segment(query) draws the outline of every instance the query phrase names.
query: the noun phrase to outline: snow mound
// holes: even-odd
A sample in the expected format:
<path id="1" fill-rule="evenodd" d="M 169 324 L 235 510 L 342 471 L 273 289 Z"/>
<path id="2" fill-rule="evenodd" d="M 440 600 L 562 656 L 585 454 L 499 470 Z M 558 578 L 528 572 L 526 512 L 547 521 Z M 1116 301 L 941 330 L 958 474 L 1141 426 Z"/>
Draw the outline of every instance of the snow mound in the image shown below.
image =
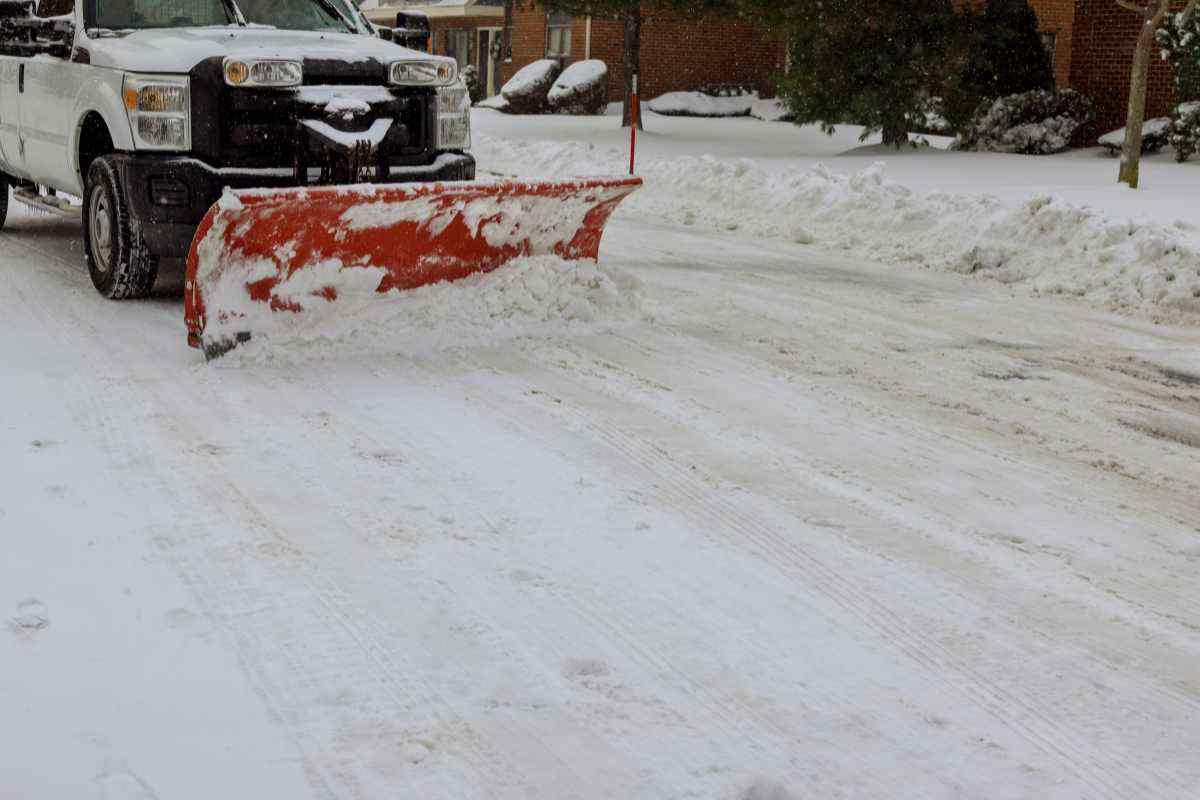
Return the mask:
<path id="1" fill-rule="evenodd" d="M 748 116 L 758 98 L 754 95 L 746 95 L 735 97 L 714 97 L 698 92 L 672 92 L 660 96 L 650 101 L 647 105 L 650 110 L 656 113 L 670 116 L 725 117 Z"/>
<path id="2" fill-rule="evenodd" d="M 419 356 L 456 348 L 487 346 L 522 337 L 579 335 L 610 330 L 644 319 L 641 284 L 636 277 L 617 268 L 592 261 L 566 261 L 550 255 L 517 259 L 494 271 L 406 291 L 376 294 L 368 274 L 358 291 L 343 291 L 336 304 L 314 298 L 302 315 L 274 313 L 266 330 L 256 325 L 254 338 L 213 364 L 234 366 L 271 361 L 299 361 L 360 354 L 365 352 Z M 372 271 L 357 269 L 347 272 L 359 274 Z M 319 276 L 312 278 L 319 285 L 324 279 Z"/>
<path id="3" fill-rule="evenodd" d="M 1051 195 L 1037 195 L 1014 208 L 987 194 L 917 192 L 887 179 L 881 162 L 850 176 L 836 174 L 823 165 L 782 170 L 750 160 L 692 156 L 672 159 L 645 159 L 639 167 L 646 187 L 629 197 L 615 213 L 636 218 L 657 218 L 680 224 L 789 240 L 880 260 L 943 269 L 1029 287 L 1034 293 L 1078 296 L 1115 311 L 1139 311 L 1181 322 L 1200 322 L 1200 237 L 1183 225 L 1114 218 L 1086 206 L 1078 206 Z M 485 161 L 529 174 L 568 176 L 604 173 L 627 156 L 620 148 L 598 148 L 581 143 L 507 141 L 484 138 L 476 151 Z"/>

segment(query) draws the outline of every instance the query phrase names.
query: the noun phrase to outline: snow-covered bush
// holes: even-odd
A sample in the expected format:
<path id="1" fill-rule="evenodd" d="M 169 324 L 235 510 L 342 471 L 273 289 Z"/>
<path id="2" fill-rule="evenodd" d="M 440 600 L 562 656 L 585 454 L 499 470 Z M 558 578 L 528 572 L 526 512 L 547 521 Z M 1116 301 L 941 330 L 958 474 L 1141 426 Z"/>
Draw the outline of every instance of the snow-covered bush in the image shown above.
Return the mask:
<path id="1" fill-rule="evenodd" d="M 594 59 L 575 62 L 567 67 L 555 81 L 548 94 L 548 101 L 551 109 L 558 113 L 586 115 L 599 115 L 606 111 L 608 99 L 608 69 L 604 61 Z"/>
<path id="2" fill-rule="evenodd" d="M 757 95 L 745 95 L 722 97 L 713 96 L 699 92 L 670 92 L 653 99 L 647 105 L 650 110 L 656 113 L 669 116 L 710 117 L 725 117 L 748 116 L 757 100 Z"/>
<path id="3" fill-rule="evenodd" d="M 1147 120 L 1143 125 L 1143 131 L 1142 150 L 1143 154 L 1158 152 L 1170 142 L 1172 123 L 1171 118 L 1163 117 Z M 1123 127 L 1098 138 L 1098 144 L 1106 149 L 1113 156 L 1119 155 L 1123 148 L 1127 129 Z"/>
<path id="4" fill-rule="evenodd" d="M 1169 138 L 1175 152 L 1176 160 L 1181 163 L 1187 161 L 1200 150 L 1200 102 L 1191 102 L 1179 105 L 1172 120 Z"/>
<path id="5" fill-rule="evenodd" d="M 1058 91 L 1036 90 L 1001 98 L 992 103 L 982 105 L 955 143 L 957 149 L 1029 154 L 1048 154 L 1061 152 L 1069 148 L 1076 132 L 1094 118 L 1094 106 L 1088 98 L 1072 89 Z"/>
<path id="6" fill-rule="evenodd" d="M 501 89 L 501 94 L 507 102 L 507 107 L 503 110 L 515 114 L 535 114 L 544 113 L 549 110 L 548 93 L 562 70 L 558 61 L 551 59 L 543 59 L 535 61 L 519 70 Z"/>
<path id="7" fill-rule="evenodd" d="M 734 83 L 710 83 L 701 86 L 697 89 L 700 93 L 713 97 L 739 97 L 753 95 L 757 95 L 757 91 L 755 87 L 744 84 Z"/>
<path id="8" fill-rule="evenodd" d="M 952 126 L 945 116 L 944 109 L 944 100 L 940 97 L 930 97 L 923 101 L 918 110 L 909 114 L 908 119 L 912 126 L 914 132 L 942 135 L 949 135 L 953 133 Z"/>
<path id="9" fill-rule="evenodd" d="M 477 103 L 473 103 L 473 108 L 490 109 L 505 112 L 508 110 L 508 102 L 500 93 L 489 98 L 487 98 Z"/>
<path id="10" fill-rule="evenodd" d="M 770 122 L 790 122 L 795 120 L 795 114 L 778 98 L 770 99 L 755 99 L 752 104 L 750 114 L 754 118 Z"/>
<path id="11" fill-rule="evenodd" d="M 478 68 L 474 65 L 467 65 L 461 71 L 460 76 L 468 91 L 469 96 L 473 105 L 485 99 L 485 90 L 479 74 Z"/>
<path id="12" fill-rule="evenodd" d="M 1157 35 L 1163 60 L 1171 65 L 1176 99 L 1183 102 L 1174 110 L 1169 138 L 1175 150 L 1176 160 L 1182 163 L 1190 159 L 1200 148 L 1200 101 L 1200 62 L 1200 13 L 1186 17 L 1181 13 L 1168 16 Z"/>
<path id="13" fill-rule="evenodd" d="M 1187 17 L 1181 13 L 1168 15 L 1161 28 L 1156 33 L 1162 59 L 1170 64 L 1177 101 L 1183 103 L 1200 100 L 1200 12 Z"/>

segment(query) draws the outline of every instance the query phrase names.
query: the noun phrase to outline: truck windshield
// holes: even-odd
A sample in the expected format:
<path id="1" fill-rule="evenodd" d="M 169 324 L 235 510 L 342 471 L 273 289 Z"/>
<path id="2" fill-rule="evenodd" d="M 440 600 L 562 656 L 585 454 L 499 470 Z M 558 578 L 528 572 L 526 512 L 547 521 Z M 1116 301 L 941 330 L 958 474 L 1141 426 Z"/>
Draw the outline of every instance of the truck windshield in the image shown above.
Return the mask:
<path id="1" fill-rule="evenodd" d="M 239 10 L 247 23 L 289 30 L 358 32 L 354 21 L 355 15 L 343 0 L 235 0 L 176 0 L 95 0 L 95 27 L 111 29 L 178 28 L 233 25 L 239 23 L 235 9 Z"/>

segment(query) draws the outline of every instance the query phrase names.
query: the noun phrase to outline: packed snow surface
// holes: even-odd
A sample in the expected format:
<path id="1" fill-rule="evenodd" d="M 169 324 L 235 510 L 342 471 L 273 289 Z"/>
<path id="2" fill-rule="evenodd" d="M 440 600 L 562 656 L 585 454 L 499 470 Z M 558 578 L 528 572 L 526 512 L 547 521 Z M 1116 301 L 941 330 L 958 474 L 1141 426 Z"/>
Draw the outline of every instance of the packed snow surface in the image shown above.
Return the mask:
<path id="1" fill-rule="evenodd" d="M 928 252 L 900 223 L 965 245 L 937 225 L 974 220 L 1058 258 L 1080 228 L 1054 216 L 1087 207 L 1096 226 L 1127 219 L 1115 259 L 1155 225 L 1194 247 L 1196 166 L 1146 158 L 1139 192 L 1114 187 L 1115 165 L 1096 150 L 1038 159 L 927 149 L 861 156 L 860 130 L 648 115 L 639 158 L 650 184 L 614 214 L 597 264 L 526 260 L 452 286 L 432 286 L 362 309 L 374 335 L 349 335 L 331 318 L 330 340 L 255 342 L 210 364 L 184 343 L 177 266 L 164 261 L 155 298 L 114 304 L 92 291 L 76 222 L 11 207 L 0 249 L 0 798 L 42 800 L 270 800 L 796 799 L 1196 800 L 1200 731 L 1200 499 L 1200 328 L 990 280 L 921 262 L 889 260 L 884 236 Z M 622 173 L 629 134 L 614 117 L 519 117 L 479 111 L 480 169 L 512 174 L 552 167 Z M 659 163 L 701 174 L 670 178 Z M 834 213 L 858 220 L 855 240 Z M 950 197 L 981 214 L 959 218 Z"/>

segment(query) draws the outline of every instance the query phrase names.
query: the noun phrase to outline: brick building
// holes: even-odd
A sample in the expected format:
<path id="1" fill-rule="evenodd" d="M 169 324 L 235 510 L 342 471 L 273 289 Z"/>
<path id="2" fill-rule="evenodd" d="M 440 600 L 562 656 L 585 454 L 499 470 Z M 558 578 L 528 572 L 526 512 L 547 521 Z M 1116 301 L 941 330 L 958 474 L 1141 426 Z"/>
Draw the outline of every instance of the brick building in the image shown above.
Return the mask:
<path id="1" fill-rule="evenodd" d="M 784 68 L 784 48 L 759 26 L 731 17 L 691 19 L 647 10 L 643 22 L 640 57 L 640 91 L 648 99 L 667 92 L 693 90 L 709 84 L 734 84 L 750 86 L 769 96 L 773 80 Z M 569 62 L 587 59 L 602 59 L 609 67 L 609 96 L 614 102 L 623 98 L 625 80 L 623 60 L 624 27 L 620 20 L 552 15 L 533 3 L 516 2 L 512 11 L 511 58 L 501 66 L 504 80 L 534 60 L 550 57 Z"/>
<path id="2" fill-rule="evenodd" d="M 641 60 L 642 95 L 650 98 L 669 91 L 692 90 L 711 83 L 734 83 L 754 86 L 769 96 L 773 78 L 784 69 L 785 53 L 783 45 L 768 36 L 761 27 L 735 18 L 687 19 L 668 14 L 648 16 L 643 29 Z M 503 80 L 535 59 L 558 57 L 570 61 L 593 57 L 606 61 L 610 70 L 610 99 L 620 100 L 624 83 L 622 59 L 623 28 L 620 21 L 553 16 L 533 3 L 516 1 L 511 20 L 512 52 L 501 68 Z M 1042 35 L 1053 56 L 1056 79 L 1060 86 L 1070 85 L 1074 26 L 1076 0 L 1030 0 L 1041 24 Z M 564 40 L 569 52 L 561 52 Z"/>
<path id="3" fill-rule="evenodd" d="M 1091 137 L 1124 126 L 1129 94 L 1130 73 L 1135 46 L 1142 24 L 1138 15 L 1120 7 L 1115 0 L 1075 0 L 1074 41 L 1069 84 L 1094 100 L 1099 118 L 1088 133 Z M 1170 67 L 1160 58 L 1151 59 L 1147 99 L 1147 118 L 1169 115 L 1175 103 Z M 1181 9 L 1185 3 L 1178 0 L 1177 5 Z"/>
<path id="4" fill-rule="evenodd" d="M 1138 15 L 1123 8 L 1114 0 L 1029 0 L 1038 16 L 1046 43 L 1053 48 L 1056 79 L 1059 86 L 1075 88 L 1093 100 L 1097 109 L 1097 120 L 1083 132 L 1083 141 L 1091 142 L 1099 135 L 1123 126 L 1126 118 L 1132 60 L 1142 22 Z M 1147 117 L 1168 116 L 1174 104 L 1170 68 L 1160 58 L 1152 58 L 1148 84 Z M 1176 0 L 1175 8 L 1181 10 L 1187 0 Z"/>
<path id="5" fill-rule="evenodd" d="M 389 4 L 364 11 L 377 23 L 393 26 L 397 10 L 421 11 L 429 16 L 434 52 L 458 57 L 460 65 L 475 64 L 488 80 L 489 94 L 494 94 L 520 67 L 549 56 L 568 62 L 591 58 L 605 60 L 610 69 L 609 99 L 621 100 L 624 86 L 622 22 L 616 20 L 551 15 L 534 3 L 514 0 L 507 10 L 505 0 L 382 0 Z M 643 26 L 641 58 L 642 93 L 648 99 L 669 91 L 693 90 L 707 84 L 732 83 L 753 86 L 769 96 L 773 78 L 784 70 L 785 49 L 761 27 L 734 17 L 699 19 L 648 13 Z M 1111 0 L 1028 0 L 1039 18 L 1043 38 L 1052 55 L 1057 85 L 1076 88 L 1096 102 L 1099 117 L 1086 133 L 1090 138 L 1123 125 L 1128 97 L 1129 72 L 1140 24 L 1139 17 Z M 1157 57 L 1151 65 L 1147 117 L 1168 115 L 1173 104 L 1170 69 Z M 511 53 L 502 52 L 506 27 L 511 38 Z"/>
<path id="6" fill-rule="evenodd" d="M 1057 84 L 1061 87 L 1069 86 L 1070 79 L 1070 68 L 1072 60 L 1073 31 L 1076 0 L 1030 0 L 1030 4 L 1038 17 L 1043 38 L 1052 56 L 1054 70 Z"/>

